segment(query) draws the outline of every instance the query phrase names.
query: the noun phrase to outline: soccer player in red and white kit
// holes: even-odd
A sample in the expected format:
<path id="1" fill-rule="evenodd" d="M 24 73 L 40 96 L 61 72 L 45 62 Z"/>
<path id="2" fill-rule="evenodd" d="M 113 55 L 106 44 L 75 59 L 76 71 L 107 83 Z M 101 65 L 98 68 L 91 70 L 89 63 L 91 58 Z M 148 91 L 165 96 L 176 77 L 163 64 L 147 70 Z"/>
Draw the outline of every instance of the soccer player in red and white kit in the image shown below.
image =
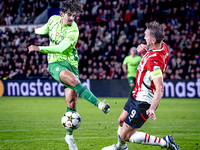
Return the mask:
<path id="1" fill-rule="evenodd" d="M 163 41 L 165 34 L 164 29 L 165 29 L 164 25 L 160 24 L 155 21 L 149 23 L 145 31 L 145 35 L 144 39 L 146 40 L 146 45 L 142 44 L 137 47 L 137 51 L 143 54 L 143 57 L 137 69 L 136 82 L 136 86 L 133 90 L 131 95 L 126 103 L 122 112 L 118 120 L 119 127 L 117 132 L 118 136 L 118 143 L 104 148 L 101 150 L 129 150 L 125 142 L 130 142 L 144 144 L 155 145 L 160 146 L 169 150 L 181 150 L 174 141 L 171 135 L 169 135 L 163 138 L 156 137 L 143 132 L 138 131 L 146 121 L 149 117 L 155 121 L 156 120 L 155 111 L 162 97 L 164 91 L 163 78 L 163 74 L 166 70 L 169 58 L 169 50 L 167 45 Z"/>

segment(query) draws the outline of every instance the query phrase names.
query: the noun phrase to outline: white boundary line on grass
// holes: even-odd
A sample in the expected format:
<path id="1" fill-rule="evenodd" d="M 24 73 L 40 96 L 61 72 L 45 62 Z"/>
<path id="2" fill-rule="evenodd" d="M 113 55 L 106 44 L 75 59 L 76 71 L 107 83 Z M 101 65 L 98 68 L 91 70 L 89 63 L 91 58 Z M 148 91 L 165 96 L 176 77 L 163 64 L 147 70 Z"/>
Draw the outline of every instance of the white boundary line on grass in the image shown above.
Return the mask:
<path id="1" fill-rule="evenodd" d="M 1 140 L 6 142 L 19 141 L 40 141 L 53 140 L 64 140 L 64 138 L 58 138 L 54 139 L 29 139 L 15 140 Z M 117 136 L 110 136 L 108 137 L 76 137 L 73 139 L 93 139 L 106 138 L 117 138 Z"/>

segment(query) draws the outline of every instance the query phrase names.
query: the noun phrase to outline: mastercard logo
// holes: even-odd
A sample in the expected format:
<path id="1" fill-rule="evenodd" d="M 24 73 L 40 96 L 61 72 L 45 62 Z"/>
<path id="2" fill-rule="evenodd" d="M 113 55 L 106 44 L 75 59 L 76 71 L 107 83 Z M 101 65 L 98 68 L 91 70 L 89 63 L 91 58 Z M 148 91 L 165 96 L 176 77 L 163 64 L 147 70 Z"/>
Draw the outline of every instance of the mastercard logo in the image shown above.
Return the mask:
<path id="1" fill-rule="evenodd" d="M 4 93 L 4 85 L 2 81 L 0 79 L 0 97 L 2 97 Z"/>

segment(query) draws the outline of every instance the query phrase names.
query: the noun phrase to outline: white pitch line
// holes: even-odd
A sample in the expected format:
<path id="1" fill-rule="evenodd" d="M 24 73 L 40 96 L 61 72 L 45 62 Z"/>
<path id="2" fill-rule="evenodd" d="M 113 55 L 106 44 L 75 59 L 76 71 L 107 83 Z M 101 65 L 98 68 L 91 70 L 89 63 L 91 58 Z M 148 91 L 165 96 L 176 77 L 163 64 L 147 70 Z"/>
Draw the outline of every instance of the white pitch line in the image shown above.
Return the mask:
<path id="1" fill-rule="evenodd" d="M 31 131 L 29 130 L 0 130 L 0 132 L 14 132 L 17 131 L 15 132 L 22 131 Z"/>
<path id="2" fill-rule="evenodd" d="M 60 130 L 57 128 L 51 128 L 49 129 L 45 129 L 37 130 L 39 129 L 27 130 L 20 129 L 18 130 L 0 130 L 0 132 L 12 132 L 25 131 L 39 131 L 43 130 L 41 131 L 46 130 Z"/>
<path id="3" fill-rule="evenodd" d="M 55 139 L 29 139 L 15 140 L 1 140 L 6 142 L 19 141 L 40 141 L 53 140 L 64 140 L 64 138 L 59 138 Z M 115 138 L 118 136 L 110 136 L 108 137 L 74 137 L 74 139 L 93 139 L 106 138 Z"/>
<path id="4" fill-rule="evenodd" d="M 63 140 L 65 138 L 59 138 L 55 139 L 29 139 L 15 140 L 2 140 L 6 142 L 19 141 L 39 141 L 43 140 L 41 141 L 52 140 Z"/>

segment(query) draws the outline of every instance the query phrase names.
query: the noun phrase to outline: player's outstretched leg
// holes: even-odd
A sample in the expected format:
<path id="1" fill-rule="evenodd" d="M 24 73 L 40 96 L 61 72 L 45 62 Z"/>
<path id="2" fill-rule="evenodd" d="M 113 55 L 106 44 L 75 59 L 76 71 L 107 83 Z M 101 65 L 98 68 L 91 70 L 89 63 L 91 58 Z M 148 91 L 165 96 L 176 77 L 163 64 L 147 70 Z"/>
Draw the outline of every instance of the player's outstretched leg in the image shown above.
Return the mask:
<path id="1" fill-rule="evenodd" d="M 155 136 L 150 135 L 146 133 L 140 132 L 136 132 L 130 137 L 129 141 L 135 143 L 147 144 L 151 145 L 160 146 L 169 150 L 180 150 L 179 148 L 174 141 L 174 140 L 171 135 L 170 137 L 169 135 L 163 138 L 159 138 Z"/>
<path id="2" fill-rule="evenodd" d="M 66 69 L 63 69 L 59 74 L 59 78 L 61 82 L 65 84 L 66 87 L 70 87 L 70 89 L 72 89 L 83 98 L 92 104 L 100 108 L 103 112 L 107 114 L 108 112 L 109 114 L 110 107 L 109 103 L 102 106 L 102 102 L 98 100 L 98 98 L 87 88 L 83 85 L 81 83 L 74 73 Z M 68 93 L 67 94 L 68 96 Z M 100 107 L 101 106 L 103 107 Z"/>
<path id="3" fill-rule="evenodd" d="M 167 148 L 169 150 L 180 150 L 179 146 L 177 145 L 172 137 L 172 135 L 169 135 L 165 137 L 162 139 L 166 141 L 166 145 L 165 148 Z"/>
<path id="4" fill-rule="evenodd" d="M 72 135 L 66 135 L 65 140 L 65 141 L 68 145 L 69 146 L 69 150 L 78 150 L 78 149 Z"/>
<path id="5" fill-rule="evenodd" d="M 87 100 L 89 102 L 96 106 L 100 109 L 106 114 L 108 114 L 110 111 L 110 106 L 107 102 L 106 105 L 103 100 L 103 102 L 99 101 L 95 95 L 87 88 L 80 83 L 78 83 L 73 89 L 83 98 Z"/>

